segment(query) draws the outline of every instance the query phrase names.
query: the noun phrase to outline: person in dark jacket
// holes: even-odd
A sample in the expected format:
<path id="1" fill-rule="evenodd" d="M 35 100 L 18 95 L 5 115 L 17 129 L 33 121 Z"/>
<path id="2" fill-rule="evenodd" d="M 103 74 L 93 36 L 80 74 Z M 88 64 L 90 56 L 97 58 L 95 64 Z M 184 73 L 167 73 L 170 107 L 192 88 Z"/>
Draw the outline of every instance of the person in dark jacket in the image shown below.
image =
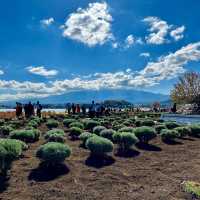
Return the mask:
<path id="1" fill-rule="evenodd" d="M 37 101 L 36 108 L 36 113 L 38 117 L 41 117 L 42 105 L 38 102 L 40 101 Z"/>

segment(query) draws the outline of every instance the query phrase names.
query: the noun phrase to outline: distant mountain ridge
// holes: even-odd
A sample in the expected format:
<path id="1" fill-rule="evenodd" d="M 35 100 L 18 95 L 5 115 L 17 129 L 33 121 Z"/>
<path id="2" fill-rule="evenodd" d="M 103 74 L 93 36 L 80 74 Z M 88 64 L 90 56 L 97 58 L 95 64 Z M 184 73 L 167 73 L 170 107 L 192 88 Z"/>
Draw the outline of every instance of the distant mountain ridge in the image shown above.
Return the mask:
<path id="1" fill-rule="evenodd" d="M 145 104 L 155 102 L 153 101 L 158 101 L 162 102 L 167 101 L 169 100 L 169 96 L 167 95 L 156 93 L 149 92 L 138 90 L 125 90 L 120 89 L 116 90 L 103 90 L 93 91 L 89 90 L 85 91 L 86 90 L 80 91 L 72 92 L 60 95 L 55 95 L 44 98 L 34 99 L 28 99 L 21 101 L 22 103 L 30 100 L 35 103 L 38 99 L 41 103 L 46 104 L 65 104 L 66 102 L 83 103 L 89 103 L 93 100 L 97 102 L 98 102 L 106 100 L 124 100 L 132 103 L 139 104 Z M 15 103 L 15 101 L 9 101 L 5 102 L 1 102 L 1 104 L 3 103 L 7 104 L 8 103 Z"/>

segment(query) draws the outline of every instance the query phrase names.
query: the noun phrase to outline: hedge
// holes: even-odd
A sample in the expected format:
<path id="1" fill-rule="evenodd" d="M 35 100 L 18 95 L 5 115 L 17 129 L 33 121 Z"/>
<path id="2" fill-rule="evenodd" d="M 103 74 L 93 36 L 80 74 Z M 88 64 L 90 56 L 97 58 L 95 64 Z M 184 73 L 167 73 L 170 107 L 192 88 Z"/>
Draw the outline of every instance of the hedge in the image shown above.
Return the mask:
<path id="1" fill-rule="evenodd" d="M 87 139 L 86 143 L 86 147 L 90 150 L 92 155 L 95 156 L 99 157 L 100 155 L 100 157 L 105 155 L 105 154 L 113 151 L 113 147 L 114 147 L 113 143 L 109 140 L 105 138 L 103 138 L 99 136 L 94 136 Z"/>
<path id="2" fill-rule="evenodd" d="M 133 133 L 125 132 L 116 132 L 118 133 L 114 133 L 113 136 L 113 141 L 117 143 L 119 145 L 119 149 L 121 152 L 125 152 L 130 149 L 131 146 L 137 143 L 138 143 L 139 140 L 138 139 Z"/>
<path id="3" fill-rule="evenodd" d="M 26 129 L 22 129 L 20 130 L 16 130 L 11 132 L 10 134 L 10 138 L 12 139 L 16 139 L 26 142 L 34 142 L 38 140 L 40 136 L 40 131 L 36 129 L 24 130 Z"/>
<path id="4" fill-rule="evenodd" d="M 65 159 L 70 156 L 71 152 L 71 150 L 67 145 L 56 142 L 50 142 L 45 144 L 40 147 L 39 148 L 36 153 L 36 156 L 39 158 L 48 165 L 53 165 L 53 166 L 59 163 L 65 162 L 64 161 Z"/>
<path id="5" fill-rule="evenodd" d="M 151 140 L 156 137 L 156 133 L 154 128 L 143 126 L 144 127 L 140 127 L 136 128 L 134 132 L 136 136 L 139 140 L 141 143 L 146 143 L 146 144 Z"/>

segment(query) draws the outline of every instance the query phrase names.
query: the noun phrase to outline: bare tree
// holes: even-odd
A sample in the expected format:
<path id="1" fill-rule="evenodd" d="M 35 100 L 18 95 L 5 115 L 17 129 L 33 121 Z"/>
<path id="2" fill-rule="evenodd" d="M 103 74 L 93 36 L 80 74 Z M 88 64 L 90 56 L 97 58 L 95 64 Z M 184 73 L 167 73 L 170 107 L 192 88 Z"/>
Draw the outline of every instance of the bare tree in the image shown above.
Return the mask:
<path id="1" fill-rule="evenodd" d="M 171 91 L 171 99 L 176 103 L 181 103 L 181 104 L 185 103 L 189 103 L 194 104 L 197 106 L 198 110 L 200 110 L 200 74 L 196 72 L 188 72 L 183 75 L 184 76 L 179 77 L 178 83 L 175 84 L 173 89 Z"/>

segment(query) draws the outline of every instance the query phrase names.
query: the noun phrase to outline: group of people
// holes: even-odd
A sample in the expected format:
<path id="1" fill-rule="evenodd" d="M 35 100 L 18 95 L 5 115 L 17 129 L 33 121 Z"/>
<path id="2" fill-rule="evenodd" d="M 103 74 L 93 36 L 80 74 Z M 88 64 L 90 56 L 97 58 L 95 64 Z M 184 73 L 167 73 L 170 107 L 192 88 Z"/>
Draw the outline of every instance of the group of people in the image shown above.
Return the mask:
<path id="1" fill-rule="evenodd" d="M 83 113 L 81 114 L 86 115 L 88 113 L 90 118 L 102 116 L 104 114 L 108 114 L 109 111 L 106 109 L 105 108 L 102 104 L 98 103 L 96 103 L 93 101 L 91 102 L 93 103 L 87 106 L 84 104 L 83 103 L 80 107 L 80 104 L 68 103 L 66 105 L 66 109 L 68 114 L 76 114 Z"/>
<path id="2" fill-rule="evenodd" d="M 35 105 L 30 102 L 27 104 L 23 105 L 22 103 L 16 102 L 16 117 L 19 118 L 23 116 L 23 110 L 24 108 L 25 117 L 28 118 L 29 118 L 35 115 L 35 109 L 36 111 L 36 115 L 39 117 L 41 117 L 42 106 L 39 102 L 39 100 Z"/>
<path id="3" fill-rule="evenodd" d="M 80 106 L 79 104 L 73 104 L 75 103 L 70 104 L 72 103 L 67 103 L 66 105 L 66 109 L 69 115 L 70 114 L 73 113 L 71 114 L 81 113 L 81 110 L 83 114 L 86 114 L 86 109 L 85 105 Z"/>

